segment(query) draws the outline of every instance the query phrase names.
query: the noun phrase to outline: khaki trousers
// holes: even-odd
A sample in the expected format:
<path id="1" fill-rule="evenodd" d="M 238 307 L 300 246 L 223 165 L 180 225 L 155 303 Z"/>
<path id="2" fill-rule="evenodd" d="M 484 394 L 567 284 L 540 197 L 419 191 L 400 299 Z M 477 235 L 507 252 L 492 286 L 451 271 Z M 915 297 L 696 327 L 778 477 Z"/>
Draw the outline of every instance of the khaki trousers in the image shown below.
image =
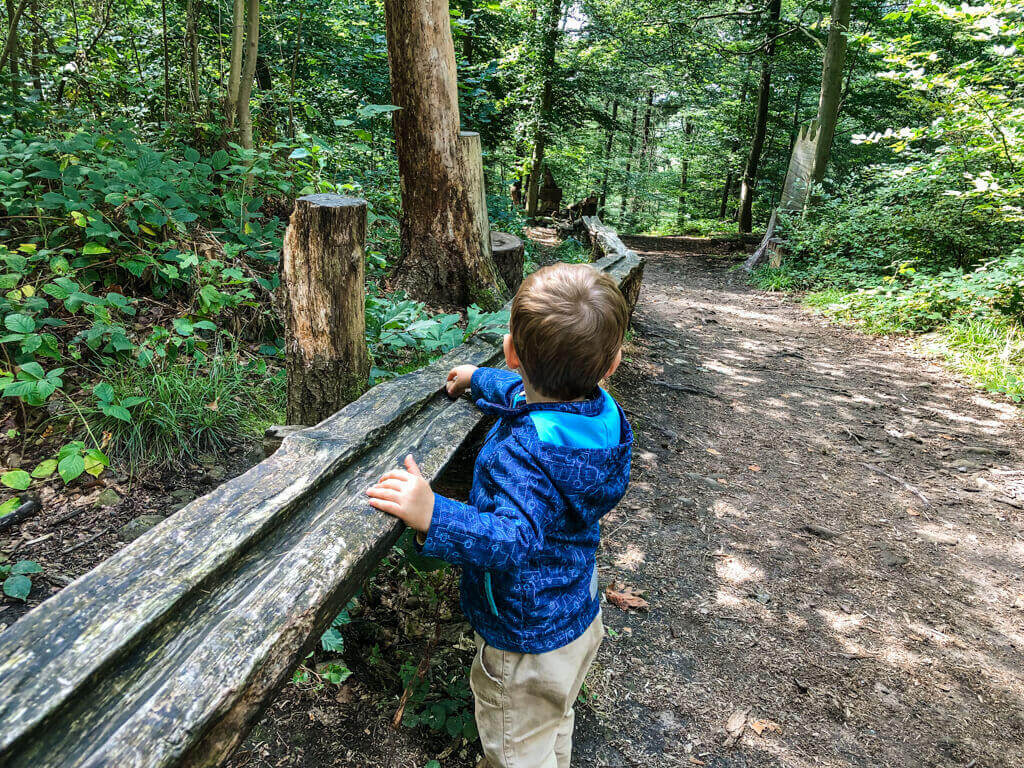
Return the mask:
<path id="1" fill-rule="evenodd" d="M 573 705 L 604 636 L 602 620 L 599 613 L 585 633 L 564 647 L 542 654 L 528 654 L 499 650 L 487 644 L 479 634 L 475 635 L 477 650 L 471 670 L 470 681 L 475 698 L 475 716 L 485 756 L 491 768 L 570 768 L 574 715 Z"/>

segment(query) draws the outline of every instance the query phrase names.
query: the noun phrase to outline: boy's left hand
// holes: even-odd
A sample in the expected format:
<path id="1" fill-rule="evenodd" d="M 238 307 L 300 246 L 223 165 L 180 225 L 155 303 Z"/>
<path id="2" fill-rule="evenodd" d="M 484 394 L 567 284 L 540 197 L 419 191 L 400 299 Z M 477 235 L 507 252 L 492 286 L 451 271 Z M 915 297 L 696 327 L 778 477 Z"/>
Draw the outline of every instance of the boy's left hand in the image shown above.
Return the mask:
<path id="1" fill-rule="evenodd" d="M 376 484 L 367 490 L 370 505 L 405 522 L 410 528 L 423 533 L 428 531 L 432 518 L 434 494 L 410 453 L 405 459 L 404 463 L 406 470 L 397 469 L 384 474 Z"/>

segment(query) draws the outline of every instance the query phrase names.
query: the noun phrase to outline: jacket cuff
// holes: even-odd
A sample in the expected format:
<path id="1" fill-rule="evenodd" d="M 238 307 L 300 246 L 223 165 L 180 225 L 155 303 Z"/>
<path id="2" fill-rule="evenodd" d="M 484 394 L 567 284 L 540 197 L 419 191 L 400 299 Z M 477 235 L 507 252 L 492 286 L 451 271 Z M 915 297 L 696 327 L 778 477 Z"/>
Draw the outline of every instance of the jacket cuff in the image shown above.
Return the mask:
<path id="1" fill-rule="evenodd" d="M 431 522 L 422 545 L 416 542 L 417 548 L 422 556 L 446 559 L 443 542 L 445 538 L 443 532 L 448 528 L 450 519 L 453 512 L 463 505 L 461 503 L 435 493 Z"/>

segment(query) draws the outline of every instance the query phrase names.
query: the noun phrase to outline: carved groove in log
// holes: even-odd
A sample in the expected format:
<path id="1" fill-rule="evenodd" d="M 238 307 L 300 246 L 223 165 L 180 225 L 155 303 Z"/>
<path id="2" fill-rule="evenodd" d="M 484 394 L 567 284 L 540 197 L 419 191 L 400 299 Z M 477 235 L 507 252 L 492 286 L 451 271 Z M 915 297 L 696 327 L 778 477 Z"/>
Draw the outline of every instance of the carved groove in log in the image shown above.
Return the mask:
<path id="1" fill-rule="evenodd" d="M 436 477 L 484 415 L 466 400 L 450 402 L 440 387 L 448 367 L 457 363 L 492 364 L 501 358 L 498 344 L 474 338 L 425 369 L 385 382 L 318 425 L 288 434 L 274 455 L 176 513 L 0 633 L 0 764 L 7 768 L 152 768 L 220 765 L 256 721 L 263 707 L 401 533 L 401 524 L 367 506 L 363 491 L 386 469 L 396 466 L 405 453 L 413 451 L 428 478 Z M 643 262 L 631 251 L 596 262 L 634 296 Z"/>
<path id="2" fill-rule="evenodd" d="M 643 260 L 623 243 L 615 229 L 605 224 L 596 216 L 583 216 L 582 220 L 587 239 L 591 245 L 592 253 L 591 259 L 595 261 L 603 258 L 636 259 L 639 267 L 620 281 L 620 289 L 625 297 L 630 308 L 631 317 L 638 299 L 643 273 Z"/>

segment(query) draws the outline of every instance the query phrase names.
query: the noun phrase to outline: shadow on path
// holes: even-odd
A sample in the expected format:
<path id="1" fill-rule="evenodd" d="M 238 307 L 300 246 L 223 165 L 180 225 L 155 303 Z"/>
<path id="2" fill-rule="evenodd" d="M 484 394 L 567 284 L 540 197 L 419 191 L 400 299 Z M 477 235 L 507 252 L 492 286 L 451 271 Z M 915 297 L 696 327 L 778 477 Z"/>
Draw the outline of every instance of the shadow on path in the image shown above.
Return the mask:
<path id="1" fill-rule="evenodd" d="M 907 352 L 902 344 L 827 325 L 780 296 L 754 291 L 718 252 L 693 254 L 688 243 L 645 239 L 631 245 L 646 248 L 649 259 L 626 362 L 611 385 L 637 431 L 632 489 L 605 521 L 599 561 L 603 585 L 615 581 L 645 589 L 651 611 L 627 613 L 606 605 L 605 622 L 612 629 L 588 682 L 591 705 L 579 708 L 576 761 L 579 766 L 941 766 L 1019 768 L 1024 762 L 1024 430 L 1018 410 L 956 381 L 952 374 Z M 730 718 L 735 743 L 725 747 Z"/>

